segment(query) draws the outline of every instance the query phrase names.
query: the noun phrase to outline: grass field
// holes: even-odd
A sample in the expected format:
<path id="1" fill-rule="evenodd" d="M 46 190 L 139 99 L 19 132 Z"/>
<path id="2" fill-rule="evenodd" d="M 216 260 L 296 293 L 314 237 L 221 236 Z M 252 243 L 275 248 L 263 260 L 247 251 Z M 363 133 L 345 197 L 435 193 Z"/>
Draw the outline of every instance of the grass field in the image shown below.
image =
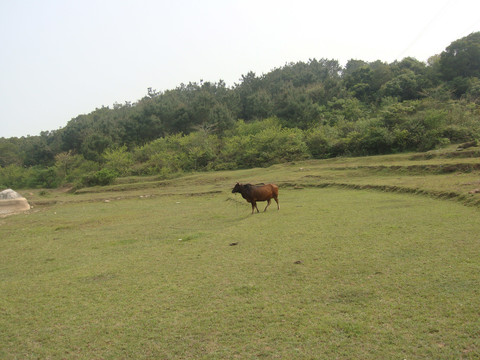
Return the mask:
<path id="1" fill-rule="evenodd" d="M 478 194 L 467 194 L 479 184 L 478 158 L 446 161 L 444 156 L 414 161 L 410 155 L 304 162 L 243 171 L 195 174 L 162 182 L 156 178 L 124 179 L 111 187 L 86 189 L 73 194 L 58 191 L 42 192 L 34 190 L 25 194 L 35 208 L 27 213 L 0 219 L 0 359 L 387 359 L 478 359 L 480 355 L 480 233 Z M 280 186 L 280 212 L 272 205 L 266 213 L 250 215 L 250 205 L 229 191 L 236 181 L 277 182 Z M 441 167 L 461 164 L 471 164 L 471 170 L 441 171 Z"/>

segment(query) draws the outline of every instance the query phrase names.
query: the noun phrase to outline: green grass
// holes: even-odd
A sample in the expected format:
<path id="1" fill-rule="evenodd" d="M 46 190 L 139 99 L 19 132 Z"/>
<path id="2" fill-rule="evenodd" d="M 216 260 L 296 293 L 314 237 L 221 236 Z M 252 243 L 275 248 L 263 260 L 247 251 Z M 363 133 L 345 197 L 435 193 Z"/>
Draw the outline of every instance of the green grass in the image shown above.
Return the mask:
<path id="1" fill-rule="evenodd" d="M 163 186 L 131 188 L 71 195 L 57 192 L 30 196 L 38 203 L 32 212 L 0 219 L 0 359 L 256 359 L 260 358 L 303 359 L 477 359 L 480 355 L 480 253 L 478 208 L 462 206 L 461 202 L 438 200 L 425 196 L 334 187 L 318 188 L 323 179 L 304 175 L 326 176 L 338 172 L 330 181 L 355 184 L 387 183 L 399 177 L 414 187 L 422 175 L 403 174 L 378 176 L 378 170 L 353 170 L 357 177 L 345 174 L 348 170 L 332 170 L 332 162 L 326 161 L 231 172 L 196 174 L 170 181 Z M 236 181 L 272 181 L 280 182 L 280 212 L 272 206 L 266 213 L 250 215 L 250 205 L 228 191 Z M 438 179 L 448 192 L 453 183 L 446 175 L 427 175 L 423 188 L 437 188 L 428 177 Z M 377 159 L 378 163 L 391 164 L 390 159 Z M 373 161 L 359 158 L 358 163 Z M 478 176 L 473 173 L 456 176 Z"/>

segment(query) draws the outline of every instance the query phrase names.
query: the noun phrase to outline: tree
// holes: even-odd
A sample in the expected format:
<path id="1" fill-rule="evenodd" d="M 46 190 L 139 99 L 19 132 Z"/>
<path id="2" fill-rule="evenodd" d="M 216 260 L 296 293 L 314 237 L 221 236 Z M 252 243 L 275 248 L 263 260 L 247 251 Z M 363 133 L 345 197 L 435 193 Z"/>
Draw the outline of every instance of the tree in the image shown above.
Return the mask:
<path id="1" fill-rule="evenodd" d="M 21 165 L 23 161 L 20 152 L 21 145 L 19 140 L 15 138 L 10 139 L 0 138 L 0 167 L 4 167 L 11 164 Z"/>
<path id="2" fill-rule="evenodd" d="M 114 148 L 106 149 L 103 154 L 103 158 L 105 162 L 105 168 L 114 171 L 122 176 L 128 175 L 133 162 L 132 154 L 127 151 L 127 147 L 125 146 Z"/>
<path id="3" fill-rule="evenodd" d="M 242 75 L 241 84 L 237 84 L 236 90 L 239 94 L 240 98 L 241 110 L 240 114 L 241 118 L 247 120 L 251 120 L 253 117 L 253 113 L 250 108 L 251 102 L 249 99 L 250 96 L 259 90 L 261 81 L 259 78 L 257 78 L 254 72 L 250 72 L 246 75 Z"/>
<path id="4" fill-rule="evenodd" d="M 374 93 L 371 85 L 373 77 L 373 73 L 369 66 L 363 66 L 357 68 L 346 75 L 344 79 L 344 82 L 347 89 L 353 96 L 360 100 L 364 102 L 370 102 L 373 98 Z"/>
<path id="5" fill-rule="evenodd" d="M 104 150 L 113 145 L 111 139 L 100 133 L 93 133 L 88 136 L 84 140 L 80 149 L 80 153 L 84 156 L 84 158 L 88 160 L 97 161 L 97 162 L 101 160 L 101 155 L 104 151 Z"/>
<path id="6" fill-rule="evenodd" d="M 469 78 L 480 78 L 480 32 L 476 32 L 458 40 L 452 42 L 440 56 L 440 72 L 443 80 L 448 81 L 454 94 L 459 97 L 468 92 L 469 88 Z"/>
<path id="7" fill-rule="evenodd" d="M 468 100 L 477 104 L 480 105 L 480 79 L 476 78 L 472 78 L 470 83 L 469 90 L 466 92 L 466 96 Z"/>
<path id="8" fill-rule="evenodd" d="M 275 105 L 276 115 L 284 121 L 282 122 L 288 126 L 286 127 L 297 127 L 303 129 L 307 128 L 318 121 L 320 117 L 320 107 L 312 101 L 312 100 L 303 89 L 296 88 L 290 83 L 284 87 L 281 96 L 279 96 Z"/>
<path id="9" fill-rule="evenodd" d="M 235 121 L 231 112 L 227 106 L 223 104 L 217 104 L 210 110 L 209 117 L 209 123 L 204 125 L 210 125 L 216 133 L 222 133 L 226 130 L 230 128 L 234 125 Z"/>
<path id="10" fill-rule="evenodd" d="M 208 86 L 202 86 L 202 88 L 196 91 L 192 100 L 189 104 L 189 108 L 190 118 L 193 123 L 192 125 L 200 125 L 209 122 L 209 115 L 212 109 L 217 103 L 215 96 L 208 88 L 210 85 L 208 82 Z"/>
<path id="11" fill-rule="evenodd" d="M 46 136 L 35 136 L 33 137 L 28 137 L 24 146 L 25 151 L 24 160 L 24 165 L 29 166 L 41 165 L 44 166 L 49 166 L 53 165 L 55 156 L 54 152 L 49 145 Z"/>
<path id="12" fill-rule="evenodd" d="M 418 78 L 412 70 L 406 69 L 402 73 L 391 80 L 384 85 L 383 90 L 383 96 L 397 97 L 401 101 L 407 100 L 411 100 L 419 98 L 421 88 L 420 87 L 417 81 L 417 77 Z"/>
<path id="13" fill-rule="evenodd" d="M 356 71 L 361 68 L 368 67 L 368 63 L 362 60 L 352 59 L 350 59 L 347 63 L 342 71 L 342 76 L 344 79 L 349 77 L 350 76 Z"/>
<path id="14" fill-rule="evenodd" d="M 426 71 L 426 64 L 414 58 L 410 57 L 406 57 L 399 62 L 395 62 L 392 66 L 394 71 L 396 71 L 397 75 L 408 69 L 415 73 L 417 75 L 423 75 Z"/>
<path id="15" fill-rule="evenodd" d="M 372 71 L 370 86 L 372 91 L 376 94 L 378 101 L 379 94 L 378 93 L 382 86 L 386 83 L 391 80 L 393 76 L 391 68 L 388 64 L 384 63 L 379 60 L 369 64 Z"/>
<path id="16" fill-rule="evenodd" d="M 263 89 L 261 89 L 252 93 L 245 98 L 244 103 L 244 113 L 245 119 L 266 118 L 272 115 L 273 110 L 274 106 L 273 103 L 272 98 L 268 92 Z"/>
<path id="17" fill-rule="evenodd" d="M 67 152 L 64 152 L 60 153 L 55 156 L 55 165 L 58 170 L 60 174 L 61 178 L 65 179 L 68 175 L 70 169 L 74 162 L 74 157 L 71 150 Z"/>
<path id="18" fill-rule="evenodd" d="M 440 56 L 440 70 L 444 80 L 450 81 L 457 77 L 480 77 L 480 32 L 476 32 L 465 37 L 452 42 Z"/>

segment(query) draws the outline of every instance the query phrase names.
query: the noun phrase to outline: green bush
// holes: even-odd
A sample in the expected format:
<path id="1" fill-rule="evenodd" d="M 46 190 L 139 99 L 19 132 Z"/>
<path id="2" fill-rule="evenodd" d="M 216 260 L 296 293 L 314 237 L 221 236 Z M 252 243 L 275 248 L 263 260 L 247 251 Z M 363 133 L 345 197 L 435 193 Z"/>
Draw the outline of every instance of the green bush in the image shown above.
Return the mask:
<path id="1" fill-rule="evenodd" d="M 117 177 L 118 177 L 118 173 L 116 171 L 109 169 L 102 169 L 102 170 L 84 175 L 81 181 L 83 185 L 88 187 L 93 186 L 103 186 L 107 185 L 112 184 Z"/>
<path id="2" fill-rule="evenodd" d="M 310 131 L 306 132 L 305 137 L 305 141 L 307 145 L 309 151 L 311 155 L 315 158 L 319 159 L 323 158 L 327 158 L 330 156 L 330 152 L 331 144 L 330 140 L 322 127 L 322 128 L 311 129 Z"/>
<path id="3" fill-rule="evenodd" d="M 56 188 L 60 184 L 60 180 L 58 176 L 57 177 L 57 172 L 56 168 L 52 166 L 45 169 L 40 167 L 36 167 L 32 168 L 32 173 L 30 177 L 27 182 L 27 186 L 31 188 Z"/>
<path id="4" fill-rule="evenodd" d="M 220 163 L 216 168 L 236 168 L 263 167 L 271 165 L 275 163 L 305 159 L 311 156 L 304 138 L 304 134 L 302 130 L 294 128 L 292 129 L 284 129 L 276 126 L 274 127 L 266 128 L 254 134 L 238 135 L 224 139 L 223 147 L 221 151 Z"/>
<path id="5" fill-rule="evenodd" d="M 31 175 L 31 171 L 30 168 L 26 168 L 18 165 L 12 164 L 4 167 L 0 167 L 0 183 L 3 188 L 13 188 L 18 189 L 27 187 L 27 182 Z"/>
<path id="6" fill-rule="evenodd" d="M 132 154 L 127 151 L 127 147 L 125 145 L 120 147 L 107 149 L 103 154 L 103 158 L 105 162 L 105 168 L 109 169 L 123 176 L 129 175 L 133 162 Z"/>

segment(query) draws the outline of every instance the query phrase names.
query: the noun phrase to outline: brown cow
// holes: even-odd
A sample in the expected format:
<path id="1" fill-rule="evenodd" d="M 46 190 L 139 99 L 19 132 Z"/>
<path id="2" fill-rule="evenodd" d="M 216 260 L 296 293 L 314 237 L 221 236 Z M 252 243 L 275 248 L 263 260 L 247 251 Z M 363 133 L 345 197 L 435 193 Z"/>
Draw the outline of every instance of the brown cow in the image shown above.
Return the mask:
<path id="1" fill-rule="evenodd" d="M 277 205 L 277 209 L 279 210 L 278 192 L 278 186 L 274 184 L 258 185 L 245 184 L 241 184 L 237 183 L 233 189 L 231 193 L 240 193 L 244 199 L 252 205 L 252 215 L 255 209 L 259 212 L 258 208 L 256 204 L 257 201 L 267 201 L 267 204 L 264 210 L 265 212 L 270 204 L 272 198 L 276 201 Z"/>

